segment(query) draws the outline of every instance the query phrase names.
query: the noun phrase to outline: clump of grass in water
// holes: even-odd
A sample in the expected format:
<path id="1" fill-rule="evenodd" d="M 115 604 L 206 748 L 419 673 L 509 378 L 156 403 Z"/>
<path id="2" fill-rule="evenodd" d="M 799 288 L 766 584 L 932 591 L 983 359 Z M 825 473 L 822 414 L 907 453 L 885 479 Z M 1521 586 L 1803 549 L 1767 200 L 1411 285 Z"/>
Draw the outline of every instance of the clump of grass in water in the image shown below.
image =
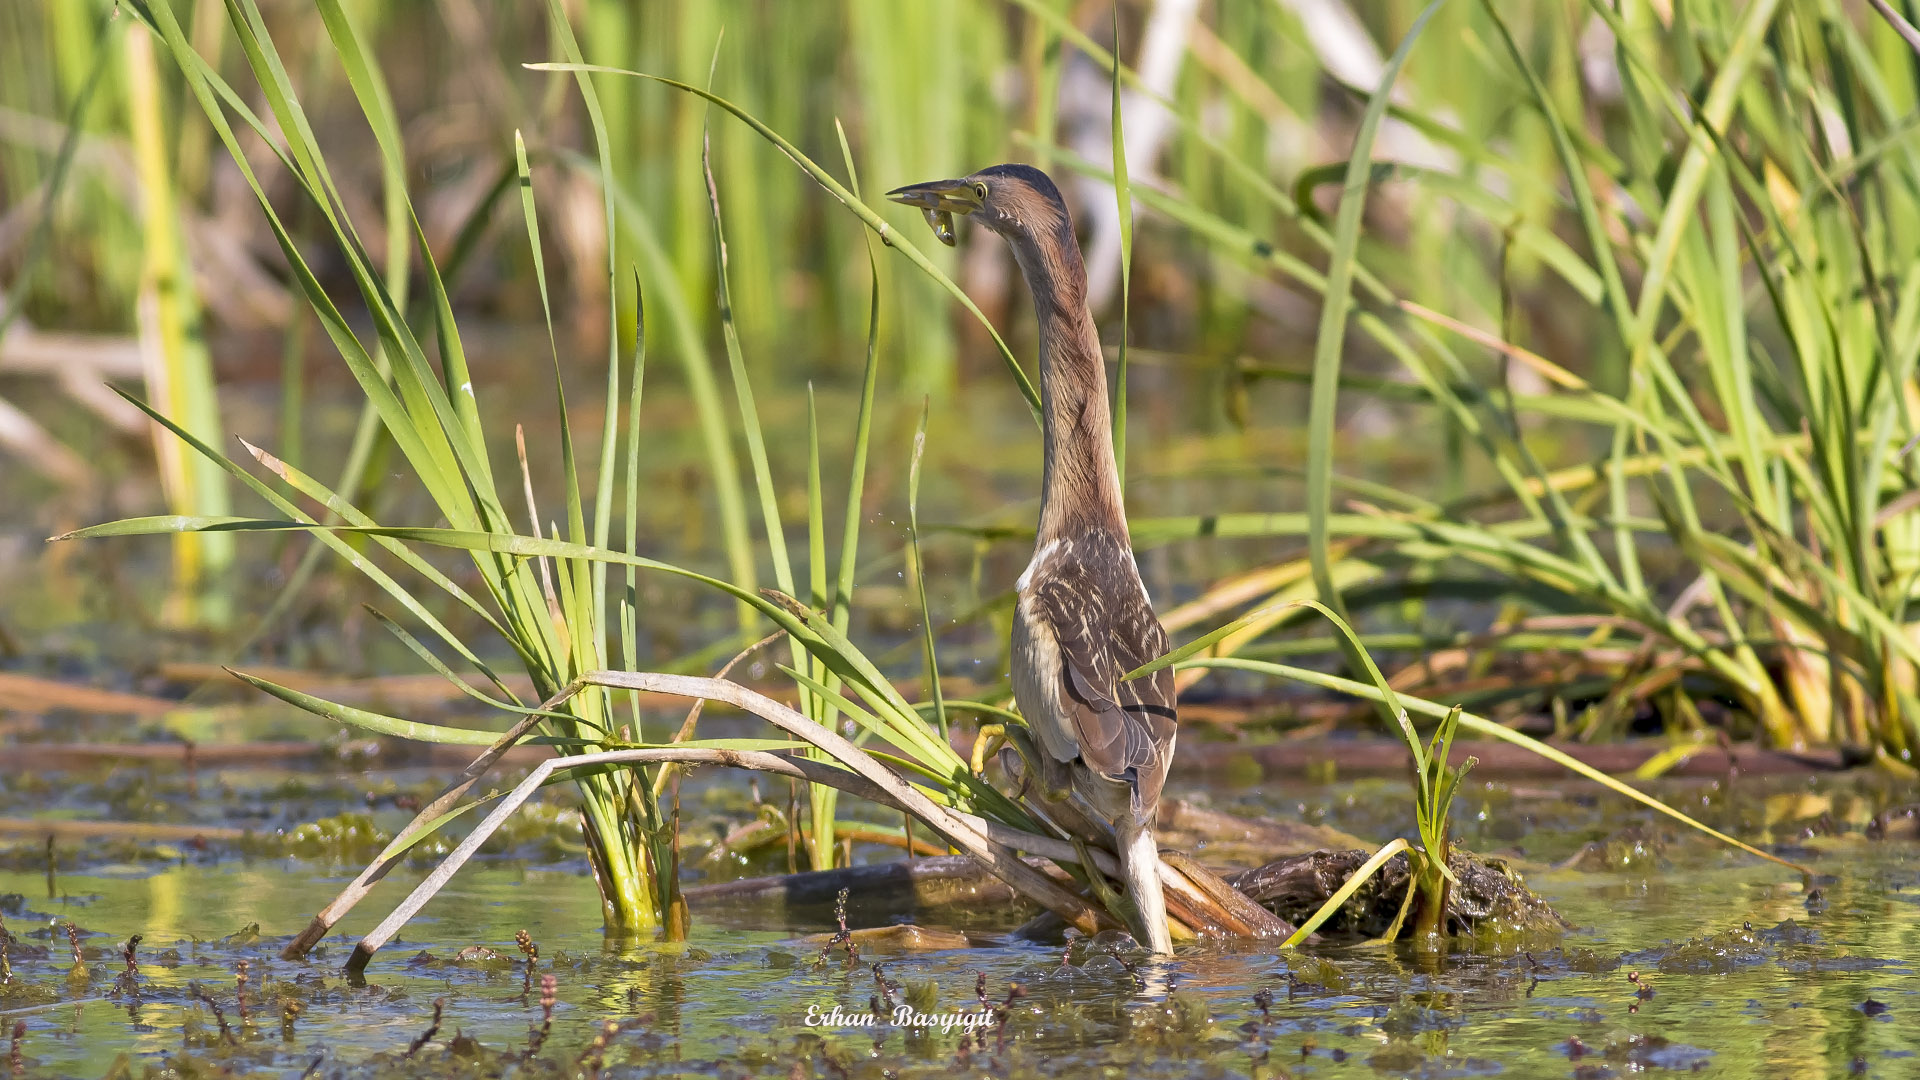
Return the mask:
<path id="1" fill-rule="evenodd" d="M 484 589 L 474 597 L 418 555 L 404 530 L 381 531 L 369 516 L 305 473 L 255 447 L 252 456 L 292 490 L 316 501 L 347 524 L 324 528 L 284 496 L 156 411 L 149 414 L 286 516 L 272 522 L 215 517 L 136 520 L 88 530 L 82 535 L 229 532 L 251 528 L 304 529 L 351 562 L 484 678 L 493 692 L 474 690 L 397 623 L 382 619 L 405 644 L 473 697 L 527 719 L 507 743 L 544 724 L 544 740 L 568 748 L 621 743 L 608 693 L 580 694 L 556 710 L 527 705 L 414 595 L 341 534 L 352 529 L 447 593 L 507 639 L 543 697 L 554 695 L 581 673 L 605 667 L 611 630 L 605 565 L 583 557 L 513 550 L 519 539 L 485 454 L 483 429 L 445 288 L 415 222 L 412 236 L 425 266 L 441 369 L 435 372 L 391 282 L 378 273 L 337 203 L 328 168 L 256 6 L 249 0 L 230 7 L 234 29 L 288 147 L 281 161 L 332 232 L 374 323 L 380 355 L 393 359 L 391 383 L 312 274 L 240 150 L 228 108 L 275 146 L 274 136 L 188 44 L 166 5 L 136 5 L 136 13 L 164 42 L 254 194 L 302 291 L 402 455 L 471 552 Z M 575 775 L 582 792 L 583 826 L 609 926 L 627 931 L 656 927 L 678 889 L 672 847 L 652 793 L 650 768 Z M 611 400 L 603 436 L 591 534 L 556 367 L 556 395 L 563 417 L 560 448 L 567 476 L 563 512 L 574 547 L 605 550 L 611 526 L 619 409 Z M 354 25 L 337 2 L 324 0 L 321 14 L 391 172 L 405 175 L 393 117 Z M 250 677 L 252 684 L 322 716 L 379 731 L 435 741 L 494 742 L 494 735 L 413 724 L 341 707 Z M 609 318 L 608 397 L 617 401 L 624 367 L 630 369 L 629 464 L 633 462 L 643 357 L 637 340 L 632 357 L 621 356 L 617 327 Z M 518 154 L 525 216 L 544 308 L 549 312 L 528 159 L 522 146 Z M 605 132 L 589 82 L 580 81 L 606 168 Z M 388 848 L 385 865 L 446 820 L 443 815 Z M 619 621 L 631 652 L 636 595 L 628 588 Z M 557 38 L 573 46 L 557 6 L 552 13 Z M 528 505 L 533 540 L 543 538 L 537 507 Z M 456 815 L 469 807 L 441 806 Z"/>
<path id="2" fill-rule="evenodd" d="M 1461 727 L 1520 746 L 1722 842 L 1807 876 L 1810 871 L 1712 828 L 1673 807 L 1595 769 L 1560 750 L 1485 719 L 1396 692 L 1349 624 L 1330 608 L 1313 600 L 1297 600 L 1250 612 L 1125 675 L 1130 680 L 1167 667 L 1232 669 L 1263 673 L 1332 689 L 1371 701 L 1408 746 L 1412 765 L 1414 823 L 1421 842 L 1417 850 L 1403 837 L 1388 842 L 1355 871 L 1344 885 L 1286 940 L 1289 946 L 1303 942 L 1394 856 L 1405 852 L 1415 865 L 1404 908 L 1385 937 L 1396 937 L 1410 908 L 1415 911 L 1415 929 L 1420 941 L 1433 941 L 1443 930 L 1448 887 L 1457 882 L 1448 866 L 1450 851 L 1448 820 L 1453 800 L 1474 758 L 1455 768 L 1448 764 L 1455 735 Z M 1340 641 L 1369 678 L 1363 683 L 1286 665 L 1203 654 L 1252 625 L 1271 623 L 1276 612 L 1294 608 L 1314 609 L 1332 624 Z M 1408 716 L 1410 707 L 1441 721 L 1424 744 Z"/>

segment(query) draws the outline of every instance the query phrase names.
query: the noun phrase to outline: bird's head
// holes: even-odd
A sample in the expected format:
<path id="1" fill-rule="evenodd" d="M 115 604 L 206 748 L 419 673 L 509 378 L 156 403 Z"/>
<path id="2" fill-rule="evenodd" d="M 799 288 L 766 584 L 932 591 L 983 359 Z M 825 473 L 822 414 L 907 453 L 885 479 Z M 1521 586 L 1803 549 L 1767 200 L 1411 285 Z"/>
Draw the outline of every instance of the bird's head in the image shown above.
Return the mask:
<path id="1" fill-rule="evenodd" d="M 1031 166 L 1002 163 L 961 178 L 905 186 L 886 193 L 894 201 L 921 208 L 940 240 L 950 246 L 956 243 L 951 220 L 955 214 L 964 216 L 1012 240 L 1023 238 L 1072 240 L 1071 221 L 1063 198 L 1047 174 Z"/>

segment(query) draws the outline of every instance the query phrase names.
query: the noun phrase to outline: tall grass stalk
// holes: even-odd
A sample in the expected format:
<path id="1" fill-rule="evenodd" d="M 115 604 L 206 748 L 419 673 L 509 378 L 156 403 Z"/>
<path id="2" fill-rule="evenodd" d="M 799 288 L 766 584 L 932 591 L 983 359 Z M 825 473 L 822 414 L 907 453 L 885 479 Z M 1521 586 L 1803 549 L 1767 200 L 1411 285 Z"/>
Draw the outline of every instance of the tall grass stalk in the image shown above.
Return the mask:
<path id="1" fill-rule="evenodd" d="M 923 668 L 928 705 L 940 737 L 944 742 L 950 739 L 949 719 L 938 667 L 936 634 L 929 604 L 926 584 L 927 576 L 922 548 L 918 506 L 930 405 L 929 401 L 924 407 L 915 433 L 908 477 L 908 565 L 919 607 Z"/>
<path id="2" fill-rule="evenodd" d="M 141 33 L 121 34 L 128 120 L 141 194 L 143 257 L 136 313 L 148 394 L 165 411 L 204 439 L 218 438 L 221 424 L 210 355 L 206 347 L 195 283 L 181 236 L 180 207 L 176 200 L 163 87 L 151 37 Z M 173 587 L 164 610 L 169 621 L 224 623 L 228 611 L 220 586 L 235 554 L 230 536 L 180 534 L 173 539 Z M 218 466 L 192 453 L 158 426 L 152 430 L 154 450 L 167 503 L 177 514 L 218 516 L 231 509 L 225 479 Z"/>
<path id="3" fill-rule="evenodd" d="M 720 197 L 712 171 L 710 138 L 703 144 L 702 165 L 706 178 L 713 233 L 714 257 L 721 325 L 762 516 L 764 535 L 779 593 L 793 598 L 798 595 L 776 491 L 776 486 L 735 321 Z M 817 421 L 809 389 L 808 535 L 815 609 L 825 610 L 825 512 L 821 495 Z M 806 838 L 809 859 L 816 869 L 828 869 L 836 864 L 835 819 L 838 791 L 819 785 L 809 785 L 810 825 Z M 816 688 L 825 671 L 817 671 L 801 640 L 791 639 L 793 670 L 813 673 L 797 679 L 802 713 L 811 720 L 831 722 L 829 696 Z M 870 419 L 862 418 L 861 430 L 870 431 Z M 864 444 L 855 451 L 864 459 Z"/>
<path id="4" fill-rule="evenodd" d="M 816 591 L 813 606 L 829 612 L 835 631 L 845 637 L 850 625 L 865 492 L 866 473 L 878 381 L 882 304 L 879 262 L 871 235 L 864 235 L 870 283 L 868 329 L 862 383 L 852 445 L 839 555 L 831 598 L 823 596 L 827 570 L 825 551 L 825 512 L 817 481 L 810 484 L 809 535 L 817 538 L 811 558 Z M 809 802 L 814 824 L 813 851 L 832 849 L 832 834 L 837 830 L 838 791 L 829 786 L 809 785 Z M 836 131 L 850 189 L 858 196 L 861 184 L 844 128 L 836 121 Z M 812 679 L 822 683 L 830 693 L 841 690 L 842 680 L 821 658 L 810 658 Z M 810 385 L 809 390 L 810 478 L 819 476 L 818 425 L 814 418 Z M 819 712 L 822 724 L 832 730 L 841 714 L 830 695 Z M 916 512 L 915 484 L 909 483 L 909 514 Z M 946 728 L 940 728 L 944 742 Z"/>

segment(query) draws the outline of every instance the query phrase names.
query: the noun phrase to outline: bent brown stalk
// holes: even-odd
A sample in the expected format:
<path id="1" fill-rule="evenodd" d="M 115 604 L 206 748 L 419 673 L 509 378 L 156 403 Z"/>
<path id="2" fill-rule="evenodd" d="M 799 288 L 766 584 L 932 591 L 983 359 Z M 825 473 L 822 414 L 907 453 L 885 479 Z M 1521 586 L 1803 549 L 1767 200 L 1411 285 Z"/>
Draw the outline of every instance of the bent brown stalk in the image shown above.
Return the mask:
<path id="1" fill-rule="evenodd" d="M 992 839 L 982 822 L 940 806 L 845 739 L 776 701 L 728 681 L 676 675 L 601 671 L 578 678 L 560 698 L 589 686 L 652 691 L 726 702 L 758 716 L 820 748 L 888 797 L 887 803 L 912 814 L 956 848 L 974 857 L 1010 886 L 1088 934 L 1100 929 L 1095 912 L 1081 899 L 1023 861 L 1006 845 Z M 465 863 L 492 832 L 558 769 L 598 764 L 625 764 L 694 759 L 676 755 L 712 752 L 670 748 L 657 750 L 626 750 L 551 759 L 536 767 L 411 895 L 357 946 L 346 967 L 350 973 L 363 969 L 372 956 Z M 753 761 L 771 771 L 784 772 L 784 759 L 768 753 L 764 762 L 743 752 L 728 752 L 736 762 Z M 831 765 L 820 768 L 838 773 Z"/>
<path id="2" fill-rule="evenodd" d="M 595 765 L 657 763 L 714 764 L 781 775 L 829 786 L 912 815 L 1012 887 L 1086 933 L 1101 928 L 1097 913 L 1087 903 L 1018 857 L 1016 849 L 1060 861 L 1078 862 L 1080 857 L 1070 842 L 1026 832 L 958 810 L 940 806 L 863 751 L 789 707 L 727 680 L 663 674 L 602 671 L 585 674 L 547 704 L 551 707 L 589 686 L 650 691 L 724 702 L 745 710 L 828 752 L 846 767 L 772 752 L 682 747 L 622 750 L 555 758 L 539 764 L 412 893 L 356 946 L 346 969 L 357 973 L 456 874 L 495 830 L 557 771 Z M 1167 887 L 1201 923 L 1254 934 L 1279 933 L 1271 914 L 1262 919 L 1238 905 L 1224 905 L 1213 893 L 1225 884 L 1196 864 L 1163 865 L 1160 871 Z M 1096 869 L 1109 875 L 1118 872 L 1118 861 L 1105 851 L 1090 851 Z M 361 879 L 379 880 L 373 867 Z M 485 771 L 479 761 L 468 772 Z M 452 805 L 450 796 L 436 802 Z"/>
<path id="3" fill-rule="evenodd" d="M 397 865 L 411 845 L 411 841 L 429 825 L 454 808 L 459 799 L 479 781 L 504 754 L 545 717 L 530 714 L 519 722 L 473 761 L 455 782 L 421 810 L 374 861 L 313 918 L 308 927 L 287 945 L 280 956 L 284 961 L 301 959 Z"/>
<path id="4" fill-rule="evenodd" d="M 1080 861 L 1072 843 L 1034 834 L 936 804 L 854 744 L 793 709 L 728 680 L 650 673 L 604 671 L 587 673 L 554 699 L 558 702 L 589 685 L 642 690 L 722 701 L 762 718 L 794 736 L 815 745 L 883 791 L 889 798 L 878 798 L 861 790 L 853 793 L 914 816 L 952 841 L 954 824 L 974 831 L 986 847 L 952 844 L 972 856 L 1016 890 L 1086 932 L 1098 914 L 1081 899 L 1016 858 L 1014 847 L 1064 863 Z M 1222 880 L 1189 861 L 1176 869 L 1162 862 L 1160 876 L 1191 908 L 1221 926 L 1247 926 L 1255 934 L 1273 933 L 1277 927 L 1245 914 L 1231 915 L 1206 886 L 1188 882 L 1205 873 L 1214 888 L 1232 890 Z M 1120 864 L 1109 853 L 1095 849 L 1090 854 L 1098 870 L 1116 877 Z"/>

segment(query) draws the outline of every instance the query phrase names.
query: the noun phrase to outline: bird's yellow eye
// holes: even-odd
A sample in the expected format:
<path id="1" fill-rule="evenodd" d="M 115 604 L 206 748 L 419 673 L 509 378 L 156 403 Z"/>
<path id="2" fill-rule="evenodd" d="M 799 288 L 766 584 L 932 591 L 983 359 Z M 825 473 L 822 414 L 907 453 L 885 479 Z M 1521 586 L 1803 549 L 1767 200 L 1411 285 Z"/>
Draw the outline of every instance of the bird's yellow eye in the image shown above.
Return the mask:
<path id="1" fill-rule="evenodd" d="M 975 194 L 982 200 L 986 200 L 988 193 L 987 185 L 982 182 L 976 182 L 974 185 Z"/>

